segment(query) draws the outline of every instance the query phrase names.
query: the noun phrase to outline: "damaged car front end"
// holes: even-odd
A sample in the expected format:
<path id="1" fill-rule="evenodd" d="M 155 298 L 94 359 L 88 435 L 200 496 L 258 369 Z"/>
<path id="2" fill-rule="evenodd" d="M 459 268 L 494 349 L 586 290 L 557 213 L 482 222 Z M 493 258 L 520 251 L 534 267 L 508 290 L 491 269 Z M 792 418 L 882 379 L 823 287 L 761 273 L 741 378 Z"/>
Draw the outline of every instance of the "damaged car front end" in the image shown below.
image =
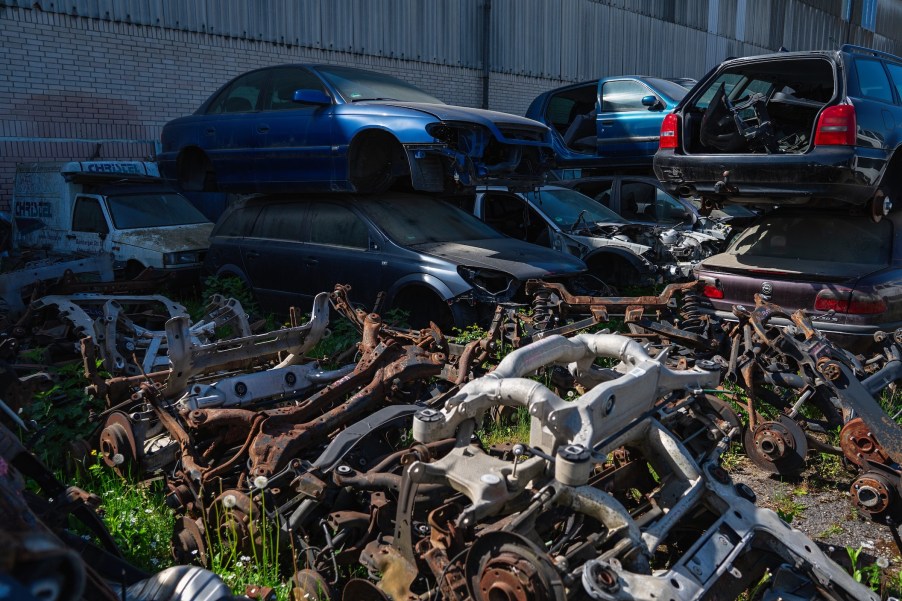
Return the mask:
<path id="1" fill-rule="evenodd" d="M 704 232 L 687 231 L 627 221 L 606 207 L 581 193 L 564 187 L 548 185 L 537 188 L 526 188 L 493 186 L 477 189 L 475 197 L 456 201 L 472 211 L 475 215 L 504 234 L 577 257 L 586 262 L 592 275 L 610 286 L 641 285 L 675 281 L 690 277 L 693 266 L 713 252 L 717 238 Z"/>

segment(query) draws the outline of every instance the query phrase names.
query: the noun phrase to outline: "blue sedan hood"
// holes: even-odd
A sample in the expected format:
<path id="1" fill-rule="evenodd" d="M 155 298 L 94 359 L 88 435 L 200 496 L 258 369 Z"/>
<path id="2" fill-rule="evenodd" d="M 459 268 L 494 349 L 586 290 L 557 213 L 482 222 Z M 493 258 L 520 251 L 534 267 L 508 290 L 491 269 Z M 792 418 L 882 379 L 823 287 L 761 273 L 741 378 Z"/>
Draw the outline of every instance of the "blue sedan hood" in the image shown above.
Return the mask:
<path id="1" fill-rule="evenodd" d="M 433 115 L 437 119 L 445 121 L 465 121 L 480 122 L 484 124 L 491 123 L 498 125 L 511 125 L 521 127 L 530 127 L 539 130 L 548 131 L 547 127 L 538 121 L 503 112 L 449 105 L 395 101 L 381 101 L 377 104 L 415 110 Z"/>
<path id="2" fill-rule="evenodd" d="M 531 278 L 540 278 L 558 275 L 581 273 L 586 270 L 585 264 L 577 258 L 546 248 L 510 238 L 497 238 L 462 242 L 428 243 L 412 246 L 417 251 L 444 259 L 459 265 L 496 270 L 507 273 L 522 281 Z"/>

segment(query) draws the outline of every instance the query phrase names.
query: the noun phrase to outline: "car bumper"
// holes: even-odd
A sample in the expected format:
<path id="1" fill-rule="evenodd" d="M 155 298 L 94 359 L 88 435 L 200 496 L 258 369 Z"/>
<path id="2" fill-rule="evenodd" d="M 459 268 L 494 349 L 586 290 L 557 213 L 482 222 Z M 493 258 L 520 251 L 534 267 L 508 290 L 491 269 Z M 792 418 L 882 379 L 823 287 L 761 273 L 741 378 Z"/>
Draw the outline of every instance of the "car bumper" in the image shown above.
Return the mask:
<path id="1" fill-rule="evenodd" d="M 780 201 L 802 203 L 813 197 L 829 199 L 855 205 L 862 205 L 873 196 L 886 163 L 886 155 L 881 151 L 851 147 L 827 147 L 814 149 L 804 154 L 765 155 L 761 154 L 727 155 L 678 154 L 671 150 L 659 150 L 654 159 L 655 174 L 670 192 L 682 196 L 702 196 L 740 202 Z"/>

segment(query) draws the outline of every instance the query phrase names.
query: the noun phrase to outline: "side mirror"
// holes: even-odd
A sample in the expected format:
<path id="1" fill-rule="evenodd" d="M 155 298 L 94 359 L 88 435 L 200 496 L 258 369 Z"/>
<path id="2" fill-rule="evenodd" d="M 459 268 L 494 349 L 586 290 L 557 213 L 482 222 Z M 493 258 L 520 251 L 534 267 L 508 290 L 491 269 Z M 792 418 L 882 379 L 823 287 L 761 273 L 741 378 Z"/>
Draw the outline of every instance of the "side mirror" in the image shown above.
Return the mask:
<path id="1" fill-rule="evenodd" d="M 654 95 L 648 95 L 641 98 L 642 105 L 651 109 L 658 109 L 663 108 L 663 103 Z"/>
<path id="2" fill-rule="evenodd" d="M 307 89 L 299 89 L 294 92 L 292 100 L 296 103 L 320 105 L 331 105 L 332 102 L 330 97 L 321 90 Z"/>

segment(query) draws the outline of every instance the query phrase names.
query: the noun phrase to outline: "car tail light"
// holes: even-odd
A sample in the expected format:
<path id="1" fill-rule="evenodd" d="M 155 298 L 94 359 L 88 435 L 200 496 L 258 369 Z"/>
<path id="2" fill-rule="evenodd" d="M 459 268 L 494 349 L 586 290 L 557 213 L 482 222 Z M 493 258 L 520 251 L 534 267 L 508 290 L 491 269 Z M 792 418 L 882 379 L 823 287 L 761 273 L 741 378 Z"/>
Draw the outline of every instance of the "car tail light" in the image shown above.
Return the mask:
<path id="1" fill-rule="evenodd" d="M 862 315 L 883 313 L 887 308 L 885 300 L 880 296 L 868 293 L 846 289 L 830 290 L 826 289 L 819 292 L 815 300 L 814 309 L 820 311 L 833 311 L 840 313 Z"/>
<path id="2" fill-rule="evenodd" d="M 823 109 L 818 120 L 814 142 L 815 146 L 830 145 L 855 145 L 857 133 L 856 115 L 853 105 L 833 105 Z"/>
<path id="3" fill-rule="evenodd" d="M 703 295 L 706 297 L 716 299 L 724 299 L 724 291 L 718 287 L 714 285 L 710 284 L 706 284 L 703 289 Z"/>
<path id="4" fill-rule="evenodd" d="M 679 139 L 679 120 L 676 114 L 671 113 L 666 115 L 662 123 L 659 142 L 659 149 L 674 149 L 678 147 Z"/>

